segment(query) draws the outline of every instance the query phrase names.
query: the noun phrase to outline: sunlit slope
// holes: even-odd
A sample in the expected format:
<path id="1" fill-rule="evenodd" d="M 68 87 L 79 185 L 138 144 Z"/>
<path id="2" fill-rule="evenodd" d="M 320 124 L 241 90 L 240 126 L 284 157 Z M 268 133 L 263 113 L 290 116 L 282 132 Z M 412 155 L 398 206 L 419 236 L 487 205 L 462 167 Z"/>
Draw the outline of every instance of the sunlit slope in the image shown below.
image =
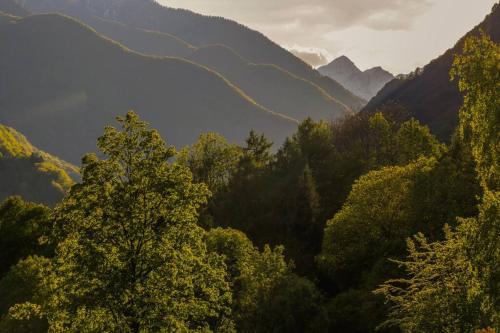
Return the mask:
<path id="1" fill-rule="evenodd" d="M 95 140 L 102 132 L 103 126 L 112 122 L 115 116 L 133 108 L 146 120 L 152 123 L 170 143 L 179 146 L 194 142 L 200 132 L 217 131 L 235 142 L 243 142 L 251 128 L 264 133 L 273 140 L 279 143 L 296 128 L 296 121 L 268 111 L 254 102 L 217 73 L 190 62 L 174 58 L 155 58 L 137 54 L 99 35 L 93 30 L 72 19 L 60 15 L 50 14 L 29 16 L 14 23 L 0 25 L 0 39 L 4 45 L 0 49 L 0 111 L 0 121 L 21 130 L 38 147 L 72 162 L 78 161 L 82 154 L 95 150 Z"/>
<path id="2" fill-rule="evenodd" d="M 0 201 L 11 195 L 17 195 L 21 196 L 27 200 L 37 202 L 48 204 L 54 204 L 60 200 L 67 192 L 75 179 L 78 179 L 78 171 L 76 167 L 53 156 L 37 149 L 21 134 L 14 129 L 0 124 Z"/>

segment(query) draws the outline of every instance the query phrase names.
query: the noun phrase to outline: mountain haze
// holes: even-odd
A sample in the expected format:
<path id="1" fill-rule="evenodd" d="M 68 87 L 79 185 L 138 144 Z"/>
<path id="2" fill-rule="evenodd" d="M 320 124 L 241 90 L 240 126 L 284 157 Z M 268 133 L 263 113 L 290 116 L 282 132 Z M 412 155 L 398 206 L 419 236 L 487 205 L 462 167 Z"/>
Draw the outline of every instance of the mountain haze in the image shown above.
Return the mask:
<path id="1" fill-rule="evenodd" d="M 466 36 L 477 34 L 482 30 L 491 37 L 494 42 L 500 42 L 500 5 L 496 4 L 486 19 L 456 43 L 454 47 L 448 50 L 442 55 L 431 62 L 422 69 L 416 71 L 410 75 L 396 79 L 385 86 L 369 103 L 362 111 L 372 113 L 394 104 L 406 109 L 411 116 L 428 125 L 433 133 L 443 140 L 449 140 L 452 133 L 458 123 L 458 111 L 463 101 L 456 82 L 450 82 L 450 71 L 453 61 L 454 55 L 461 52 Z"/>
<path id="2" fill-rule="evenodd" d="M 84 153 L 95 150 L 95 138 L 101 134 L 104 126 L 112 122 L 115 116 L 132 109 L 157 127 L 170 144 L 181 146 L 194 142 L 200 133 L 211 131 L 219 132 L 233 142 L 243 142 L 251 129 L 264 133 L 274 141 L 280 143 L 295 130 L 297 121 L 272 112 L 262 107 L 217 73 L 191 62 L 177 58 L 148 57 L 131 51 L 114 42 L 99 35 L 94 31 L 74 20 L 60 15 L 48 14 L 30 16 L 0 25 L 0 38 L 4 46 L 0 49 L 0 112 L 0 121 L 21 131 L 37 146 L 69 161 L 77 162 Z"/>
<path id="3" fill-rule="evenodd" d="M 345 56 L 341 56 L 332 61 L 330 64 L 318 68 L 318 71 L 324 75 L 333 79 L 340 83 L 354 94 L 363 98 L 369 101 L 372 97 L 376 95 L 379 90 L 383 88 L 386 83 L 394 79 L 393 75 L 380 67 L 375 67 L 362 72 L 350 59 Z"/>
<path id="4" fill-rule="evenodd" d="M 16 0 L 34 13 L 49 12 L 59 12 L 85 20 L 86 17 L 93 16 L 120 22 L 130 27 L 166 33 L 177 37 L 191 45 L 198 47 L 210 45 L 223 45 L 228 46 L 251 63 L 266 64 L 274 64 L 295 75 L 313 83 L 321 88 L 333 99 L 353 110 L 359 110 L 367 102 L 354 95 L 337 82 L 320 74 L 307 64 L 261 34 L 233 21 L 218 17 L 213 17 L 201 15 L 189 11 L 165 7 L 152 0 L 91 0 Z M 121 42 L 128 46 L 123 40 Z"/>

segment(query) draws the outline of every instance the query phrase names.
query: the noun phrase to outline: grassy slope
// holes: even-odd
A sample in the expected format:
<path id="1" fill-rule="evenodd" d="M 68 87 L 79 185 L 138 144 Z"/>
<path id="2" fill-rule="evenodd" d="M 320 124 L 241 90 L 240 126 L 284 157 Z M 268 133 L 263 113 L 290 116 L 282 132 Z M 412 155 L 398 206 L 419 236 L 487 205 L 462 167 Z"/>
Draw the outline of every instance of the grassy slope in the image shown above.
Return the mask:
<path id="1" fill-rule="evenodd" d="M 73 162 L 78 161 L 82 154 L 95 149 L 95 141 L 106 124 L 112 123 L 116 115 L 134 109 L 162 133 L 170 143 L 180 146 L 194 142 L 200 132 L 217 131 L 234 142 L 243 142 L 251 128 L 264 133 L 278 143 L 296 129 L 295 120 L 271 112 L 258 105 L 217 73 L 188 61 L 175 58 L 148 57 L 133 52 L 99 35 L 89 28 L 70 18 L 54 14 L 30 16 L 20 20 L 15 24 L 4 24 L 0 26 L 0 39 L 5 47 L 0 48 L 0 86 L 5 87 L 0 93 L 0 120 L 22 131 L 39 147 Z"/>

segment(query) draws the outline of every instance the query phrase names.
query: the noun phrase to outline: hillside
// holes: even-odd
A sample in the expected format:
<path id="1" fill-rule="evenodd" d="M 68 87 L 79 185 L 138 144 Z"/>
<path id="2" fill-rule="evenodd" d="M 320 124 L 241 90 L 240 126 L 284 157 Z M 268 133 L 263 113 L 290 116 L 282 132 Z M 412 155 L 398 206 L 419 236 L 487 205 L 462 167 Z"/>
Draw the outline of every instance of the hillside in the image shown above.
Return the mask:
<path id="1" fill-rule="evenodd" d="M 458 111 L 462 103 L 462 99 L 456 82 L 451 82 L 449 73 L 453 62 L 453 55 L 461 52 L 465 36 L 452 48 L 420 70 L 404 78 L 395 79 L 377 94 L 362 111 L 372 113 L 384 108 L 384 105 L 397 104 L 407 109 L 410 115 L 428 125 L 433 133 L 443 140 L 449 140 L 452 133 L 458 122 Z M 500 42 L 500 5 L 496 4 L 491 12 L 482 23 L 477 26 L 466 35 L 478 34 L 481 29 L 487 33 L 496 43 Z"/>
<path id="2" fill-rule="evenodd" d="M 94 31 L 70 18 L 54 14 L 31 16 L 0 26 L 0 39 L 3 43 L 0 53 L 0 86 L 4 87 L 0 92 L 0 121 L 21 131 L 38 147 L 72 162 L 77 162 L 84 153 L 95 150 L 95 138 L 101 134 L 104 126 L 112 122 L 115 116 L 132 109 L 157 127 L 170 144 L 181 146 L 194 142 L 201 132 L 216 131 L 234 142 L 243 142 L 251 129 L 264 133 L 275 142 L 280 143 L 296 129 L 296 123 L 293 119 L 271 112 L 260 106 L 217 73 L 188 61 L 175 58 L 149 57 L 135 53 L 99 35 Z"/>
<path id="3" fill-rule="evenodd" d="M 22 196 L 25 200 L 48 204 L 55 204 L 66 194 L 73 182 L 79 177 L 77 168 L 72 165 L 35 148 L 24 136 L 12 128 L 0 124 L 0 182 L 2 185 L 0 188 L 0 202 L 9 196 L 16 195 Z"/>
<path id="4" fill-rule="evenodd" d="M 144 0 L 140 1 L 132 0 L 95 0 L 91 1 L 79 0 L 75 1 L 63 0 L 16 0 L 33 12 L 59 12 L 82 19 L 91 15 L 123 23 L 127 26 L 166 33 L 180 38 L 188 43 L 197 47 L 218 44 L 226 45 L 251 62 L 262 64 L 274 64 L 295 75 L 305 79 L 319 86 L 334 99 L 354 110 L 359 110 L 367 102 L 354 95 L 337 82 L 320 74 L 307 64 L 276 44 L 260 33 L 235 22 L 223 18 L 200 15 L 186 10 L 174 9 L 162 6 L 152 0 Z"/>
<path id="5" fill-rule="evenodd" d="M 256 65 L 245 59 L 230 48 L 223 45 L 214 45 L 197 48 L 169 34 L 130 27 L 120 23 L 103 19 L 91 15 L 79 18 L 101 34 L 107 37 L 119 42 L 132 50 L 148 55 L 181 57 L 206 66 L 221 74 L 257 102 L 267 108 L 299 120 L 308 118 L 332 120 L 345 115 L 351 110 L 330 96 L 320 87 L 304 79 L 298 77 L 274 65 Z"/>
<path id="6" fill-rule="evenodd" d="M 318 71 L 324 75 L 330 77 L 340 83 L 354 94 L 363 98 L 369 101 L 373 97 L 377 94 L 379 90 L 383 88 L 385 84 L 394 79 L 393 75 L 380 67 L 375 67 L 362 72 L 350 59 L 345 56 L 342 56 L 335 59 L 330 63 L 319 68 Z"/>
<path id="7" fill-rule="evenodd" d="M 234 83 L 259 103 L 273 110 L 299 120 L 303 120 L 309 117 L 318 120 L 322 119 L 331 120 L 341 117 L 349 113 L 350 109 L 327 94 L 322 88 L 275 65 L 265 64 L 254 64 L 245 59 L 228 47 L 221 45 L 212 45 L 198 48 L 186 58 L 215 70 Z"/>

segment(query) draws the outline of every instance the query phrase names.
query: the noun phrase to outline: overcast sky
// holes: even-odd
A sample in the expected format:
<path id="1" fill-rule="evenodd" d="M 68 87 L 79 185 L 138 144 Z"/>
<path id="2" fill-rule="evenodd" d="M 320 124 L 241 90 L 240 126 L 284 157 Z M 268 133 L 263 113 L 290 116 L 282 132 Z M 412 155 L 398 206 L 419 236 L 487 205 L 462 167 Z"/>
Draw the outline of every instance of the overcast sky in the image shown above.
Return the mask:
<path id="1" fill-rule="evenodd" d="M 340 55 L 346 55 L 362 69 L 381 66 L 395 74 L 406 73 L 426 64 L 452 46 L 463 35 L 482 20 L 497 0 L 157 0 L 162 4 L 173 7 L 190 9 L 198 13 L 221 16 L 233 19 L 263 33 L 284 47 L 293 51 L 314 66 L 323 64 Z"/>

